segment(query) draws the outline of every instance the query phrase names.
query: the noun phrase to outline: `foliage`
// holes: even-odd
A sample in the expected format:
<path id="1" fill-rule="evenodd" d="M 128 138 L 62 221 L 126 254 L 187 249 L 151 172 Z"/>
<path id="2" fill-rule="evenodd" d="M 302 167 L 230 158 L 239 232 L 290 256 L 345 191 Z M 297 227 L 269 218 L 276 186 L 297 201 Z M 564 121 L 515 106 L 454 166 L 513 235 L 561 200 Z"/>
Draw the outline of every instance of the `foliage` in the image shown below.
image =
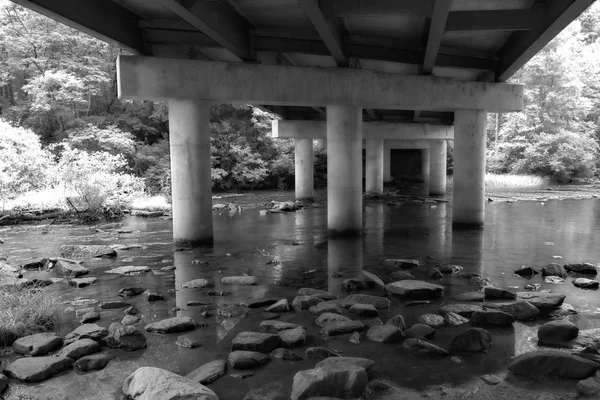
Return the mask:
<path id="1" fill-rule="evenodd" d="M 495 174 L 486 174 L 485 179 L 485 186 L 491 188 L 514 188 L 537 187 L 547 184 L 547 179 L 534 175 L 517 175 Z"/>

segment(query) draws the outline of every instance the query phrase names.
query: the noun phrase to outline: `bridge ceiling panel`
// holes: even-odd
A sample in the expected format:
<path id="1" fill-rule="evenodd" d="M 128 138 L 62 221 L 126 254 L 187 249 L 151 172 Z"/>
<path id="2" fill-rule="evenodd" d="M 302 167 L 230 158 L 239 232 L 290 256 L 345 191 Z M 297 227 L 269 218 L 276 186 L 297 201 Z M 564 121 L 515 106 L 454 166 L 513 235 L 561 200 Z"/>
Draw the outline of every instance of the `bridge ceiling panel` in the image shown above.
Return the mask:
<path id="1" fill-rule="evenodd" d="M 497 31 L 482 31 L 475 34 L 472 32 L 458 32 L 446 32 L 443 37 L 442 42 L 442 47 L 449 47 L 459 49 L 464 53 L 475 54 L 485 57 L 490 57 L 497 54 L 506 41 L 513 32 Z"/>
<path id="2" fill-rule="evenodd" d="M 304 29 L 312 29 L 312 24 L 296 0 L 283 0 L 279 1 L 273 0 L 230 0 L 230 3 L 252 23 L 256 27 L 267 28 Z"/>
<path id="3" fill-rule="evenodd" d="M 172 12 L 161 4 L 154 1 L 140 0 L 111 0 L 115 3 L 129 10 L 144 19 L 163 19 L 173 18 Z"/>
<path id="4" fill-rule="evenodd" d="M 394 39 L 419 43 L 422 39 L 427 19 L 425 16 L 410 14 L 401 15 L 353 17 L 347 17 L 343 18 L 344 24 L 347 29 L 349 34 L 353 35 L 370 36 Z"/>
<path id="5" fill-rule="evenodd" d="M 451 8 L 451 11 L 480 11 L 503 10 L 509 10 L 526 9 L 530 8 L 536 0 L 493 0 L 489 1 L 471 0 L 453 0 Z"/>

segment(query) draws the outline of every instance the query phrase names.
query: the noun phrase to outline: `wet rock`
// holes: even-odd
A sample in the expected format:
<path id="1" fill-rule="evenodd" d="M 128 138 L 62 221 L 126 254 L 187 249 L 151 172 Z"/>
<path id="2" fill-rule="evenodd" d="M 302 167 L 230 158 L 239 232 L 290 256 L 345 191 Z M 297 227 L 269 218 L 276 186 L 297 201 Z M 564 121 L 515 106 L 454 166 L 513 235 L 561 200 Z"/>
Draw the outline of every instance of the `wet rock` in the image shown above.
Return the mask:
<path id="1" fill-rule="evenodd" d="M 403 259 L 388 259 L 384 261 L 384 266 L 388 268 L 388 269 L 392 269 L 396 271 L 399 270 L 403 270 L 415 268 L 420 266 L 419 260 Z"/>
<path id="2" fill-rule="evenodd" d="M 523 266 L 523 267 L 520 268 L 514 271 L 515 274 L 522 276 L 532 276 L 536 274 L 539 274 L 539 272 L 532 268 Z"/>
<path id="3" fill-rule="evenodd" d="M 331 301 L 324 301 L 316 305 L 309 307 L 310 314 L 320 315 L 324 313 L 334 313 L 341 314 L 342 310 L 338 303 Z"/>
<path id="4" fill-rule="evenodd" d="M 240 380 L 246 379 L 254 376 L 256 374 L 253 372 L 244 372 L 242 373 L 237 373 L 229 374 L 229 377 Z"/>
<path id="5" fill-rule="evenodd" d="M 443 278 L 443 273 L 436 268 L 431 268 L 428 273 L 428 277 L 431 279 L 438 280 Z"/>
<path id="6" fill-rule="evenodd" d="M 489 385 L 497 385 L 503 381 L 504 381 L 504 375 L 500 374 L 492 375 L 488 374 L 486 375 L 482 375 L 481 374 L 480 379 Z"/>
<path id="7" fill-rule="evenodd" d="M 357 365 L 349 364 L 341 364 L 337 365 L 325 365 L 318 368 L 300 371 L 295 374 L 292 387 L 291 400 L 305 400 L 312 397 L 325 396 L 340 398 L 357 398 L 361 397 L 368 383 L 368 377 L 365 369 Z"/>
<path id="8" fill-rule="evenodd" d="M 577 309 L 576 311 L 573 306 L 567 303 L 563 303 L 562 305 L 548 314 L 548 317 L 554 319 L 561 319 L 569 316 L 578 314 L 578 313 Z"/>
<path id="9" fill-rule="evenodd" d="M 146 325 L 145 329 L 147 332 L 168 333 L 172 333 L 188 331 L 193 330 L 198 326 L 195 320 L 189 317 L 173 317 Z"/>
<path id="10" fill-rule="evenodd" d="M 544 278 L 544 282 L 546 283 L 553 284 L 561 284 L 566 282 L 567 281 L 563 278 L 556 276 L 548 276 Z"/>
<path id="11" fill-rule="evenodd" d="M 133 297 L 142 293 L 146 290 L 145 289 L 140 287 L 124 287 L 119 290 L 118 295 L 119 296 L 125 298 Z"/>
<path id="12" fill-rule="evenodd" d="M 310 347 L 305 350 L 305 357 L 309 359 L 313 359 L 322 360 L 331 357 L 339 357 L 339 354 L 336 353 L 328 349 L 321 347 Z"/>
<path id="13" fill-rule="evenodd" d="M 94 322 L 100 319 L 100 313 L 96 311 L 89 311 L 82 316 L 80 320 L 80 323 L 85 324 L 89 323 Z"/>
<path id="14" fill-rule="evenodd" d="M 343 322 L 352 321 L 348 317 L 335 313 L 326 312 L 319 315 L 315 322 L 317 326 L 318 326 L 322 328 L 325 324 L 336 322 Z"/>
<path id="15" fill-rule="evenodd" d="M 378 310 L 372 305 L 368 304 L 354 304 L 349 308 L 349 312 L 356 315 L 364 317 L 377 317 L 379 314 Z"/>
<path id="16" fill-rule="evenodd" d="M 524 286 L 525 291 L 526 290 L 535 291 L 541 288 L 541 284 L 536 283 L 534 284 L 528 284 Z"/>
<path id="17" fill-rule="evenodd" d="M 278 333 L 278 337 L 280 338 L 282 348 L 293 348 L 302 346 L 306 343 L 307 337 L 306 331 L 302 326 L 297 328 L 284 330 Z"/>
<path id="18" fill-rule="evenodd" d="M 398 281 L 386 285 L 386 290 L 390 293 L 400 296 L 404 296 L 420 298 L 432 298 L 441 297 L 444 292 L 444 287 L 439 285 L 434 284 L 427 282 L 415 280 L 404 280 Z"/>
<path id="19" fill-rule="evenodd" d="M 257 285 L 258 281 L 257 277 L 253 276 L 232 276 L 228 277 L 224 277 L 220 280 L 222 284 L 231 285 Z"/>
<path id="20" fill-rule="evenodd" d="M 385 285 L 383 281 L 376 275 L 368 271 L 364 270 L 361 271 L 361 276 L 362 280 L 366 282 L 369 286 L 374 287 L 384 288 Z"/>
<path id="21" fill-rule="evenodd" d="M 409 338 L 432 338 L 435 334 L 435 330 L 430 326 L 425 324 L 419 323 L 414 324 L 408 329 L 404 331 L 404 335 Z"/>
<path id="22" fill-rule="evenodd" d="M 391 325 L 376 325 L 378 326 L 373 326 L 368 330 L 366 335 L 367 339 L 373 341 L 383 343 L 391 343 L 403 341 L 405 337 L 402 332 L 398 327 Z"/>
<path id="23" fill-rule="evenodd" d="M 99 370 L 103 370 L 113 357 L 109 354 L 105 353 L 99 353 L 97 354 L 87 355 L 78 359 L 74 364 L 74 368 L 82 372 L 85 372 Z"/>
<path id="24" fill-rule="evenodd" d="M 217 359 L 202 365 L 185 376 L 193 381 L 204 385 L 209 384 L 213 382 L 221 376 L 225 375 L 227 367 L 227 361 L 224 359 Z"/>
<path id="25" fill-rule="evenodd" d="M 270 353 L 270 357 L 289 361 L 298 361 L 303 360 L 303 357 L 302 357 L 291 351 L 287 349 L 283 348 L 278 348 L 274 350 Z"/>
<path id="26" fill-rule="evenodd" d="M 371 305 L 378 309 L 386 309 L 390 308 L 390 300 L 386 298 L 382 297 L 363 294 L 355 294 L 345 297 L 341 303 L 341 307 L 348 308 L 356 304 L 366 304 Z"/>
<path id="27" fill-rule="evenodd" d="M 89 286 L 97 281 L 97 278 L 93 277 L 87 277 L 83 278 L 74 278 L 68 281 L 69 285 L 77 288 L 81 288 Z"/>
<path id="28" fill-rule="evenodd" d="M 421 355 L 430 356 L 447 356 L 450 354 L 444 349 L 439 347 L 432 343 L 428 341 L 416 338 L 408 338 L 403 343 L 403 348 L 413 353 Z"/>
<path id="29" fill-rule="evenodd" d="M 270 353 L 274 348 L 280 347 L 281 341 L 277 335 L 255 332 L 250 332 L 248 331 L 239 333 L 232 341 L 232 350 L 240 350 L 255 351 L 265 353 Z"/>
<path id="30" fill-rule="evenodd" d="M 457 303 L 455 304 L 451 304 L 440 307 L 438 311 L 441 315 L 445 315 L 451 312 L 462 316 L 469 319 L 473 312 L 478 311 L 482 311 L 481 305 L 473 304 L 469 304 Z"/>
<path id="31" fill-rule="evenodd" d="M 138 313 L 138 311 L 137 307 L 133 305 L 134 306 L 129 307 L 124 310 L 124 313 L 127 315 L 134 315 Z"/>
<path id="32" fill-rule="evenodd" d="M 267 308 L 265 311 L 268 312 L 277 312 L 281 313 L 282 312 L 286 312 L 290 311 L 290 309 L 289 304 L 287 299 L 281 299 Z"/>
<path id="33" fill-rule="evenodd" d="M 410 280 L 414 280 L 416 279 L 412 273 L 408 271 L 395 271 L 389 276 L 395 281 Z"/>
<path id="34" fill-rule="evenodd" d="M 478 352 L 487 351 L 491 345 L 492 337 L 490 332 L 482 328 L 469 328 L 464 332 L 453 337 L 450 342 L 450 346 L 452 349 L 461 351 Z"/>
<path id="35" fill-rule="evenodd" d="M 128 303 L 120 301 L 107 301 L 105 302 L 100 302 L 98 305 L 99 308 L 103 310 L 113 309 L 124 308 L 126 308 L 132 306 Z"/>
<path id="36" fill-rule="evenodd" d="M 562 294 L 551 293 L 545 292 L 517 292 L 517 300 L 524 300 L 530 303 L 539 309 L 541 315 L 546 315 L 557 307 L 561 306 L 566 296 Z"/>
<path id="37" fill-rule="evenodd" d="M 260 308 L 272 305 L 276 303 L 281 300 L 278 298 L 261 298 L 263 299 L 258 299 L 252 300 L 248 302 L 248 308 Z"/>
<path id="38" fill-rule="evenodd" d="M 67 357 L 76 360 L 86 355 L 98 352 L 100 351 L 100 344 L 94 340 L 88 339 L 81 339 L 70 344 L 66 346 L 58 352 L 56 356 L 61 357 Z"/>
<path id="39" fill-rule="evenodd" d="M 298 291 L 298 295 L 301 296 L 312 296 L 317 297 L 325 301 L 334 300 L 338 298 L 338 297 L 334 295 L 329 292 L 322 290 L 310 288 L 300 288 Z"/>
<path id="40" fill-rule="evenodd" d="M 368 372 L 371 370 L 375 363 L 376 362 L 368 358 L 356 357 L 329 357 L 317 363 L 314 368 L 317 368 L 327 366 L 348 364 L 352 365 L 356 365 L 363 368 Z"/>
<path id="41" fill-rule="evenodd" d="M 194 349 L 192 348 L 197 348 L 201 346 L 201 344 L 195 340 L 191 338 L 183 336 L 179 336 L 176 342 L 176 345 L 180 347 Z"/>
<path id="42" fill-rule="evenodd" d="M 477 275 L 474 276 L 469 279 L 469 285 L 475 286 L 481 288 L 492 285 L 491 284 L 491 280 L 489 278 Z"/>
<path id="43" fill-rule="evenodd" d="M 568 271 L 582 274 L 586 274 L 597 275 L 597 271 L 596 267 L 592 264 L 588 263 L 580 263 L 578 264 L 565 264 L 564 268 Z"/>
<path id="44" fill-rule="evenodd" d="M 356 278 L 349 278 L 342 281 L 342 290 L 346 292 L 354 292 L 366 289 L 370 286 L 366 282 L 360 279 Z"/>
<path id="45" fill-rule="evenodd" d="M 64 277 L 75 278 L 89 273 L 89 269 L 88 269 L 77 263 L 72 263 L 62 260 L 58 260 L 55 265 L 53 270 L 56 275 L 60 277 Z"/>
<path id="46" fill-rule="evenodd" d="M 153 218 L 163 216 L 164 212 L 162 211 L 156 211 L 136 210 L 131 210 L 130 215 L 133 216 L 148 218 Z"/>
<path id="47" fill-rule="evenodd" d="M 209 285 L 209 282 L 205 279 L 196 279 L 189 281 L 182 284 L 182 288 L 193 289 L 198 289 L 203 288 Z"/>
<path id="48" fill-rule="evenodd" d="M 121 348 L 130 351 L 134 351 L 146 348 L 147 342 L 143 333 L 135 327 L 131 325 L 123 325 L 119 323 L 112 323 L 109 328 L 109 334 L 106 338 L 105 341 L 108 346 L 112 348 Z"/>
<path id="49" fill-rule="evenodd" d="M 453 312 L 448 312 L 443 316 L 444 320 L 445 323 L 451 326 L 460 326 L 465 324 L 469 322 L 470 321 L 466 318 L 460 315 Z"/>
<path id="50" fill-rule="evenodd" d="M 63 345 L 63 338 L 53 333 L 47 332 L 45 333 L 38 333 L 20 338 L 14 341 L 12 347 L 15 353 L 32 356 L 40 356 L 45 355 L 58 349 Z"/>
<path id="51" fill-rule="evenodd" d="M 560 344 L 576 338 L 579 333 L 579 328 L 573 323 L 565 319 L 566 320 L 555 320 L 544 323 L 538 329 L 538 339 L 540 343 L 551 344 Z"/>
<path id="52" fill-rule="evenodd" d="M 386 321 L 386 325 L 391 325 L 396 327 L 403 331 L 406 329 L 406 324 L 403 316 L 399 314 L 397 314 Z"/>
<path id="53" fill-rule="evenodd" d="M 484 311 L 480 311 L 474 312 L 471 316 L 471 324 L 474 326 L 486 326 L 490 325 L 503 326 L 507 326 L 511 325 L 515 322 L 515 318 L 511 314 L 498 310 L 486 310 Z"/>
<path id="54" fill-rule="evenodd" d="M 80 326 L 70 333 L 65 336 L 65 344 L 69 344 L 77 340 L 84 339 L 90 339 L 101 342 L 108 335 L 108 331 L 106 328 L 99 326 L 95 324 L 85 324 Z"/>
<path id="55" fill-rule="evenodd" d="M 155 291 L 147 291 L 144 293 L 144 297 L 148 302 L 152 302 L 164 300 L 164 296 L 161 294 Z"/>
<path id="56" fill-rule="evenodd" d="M 10 378 L 29 383 L 33 383 L 42 381 L 52 376 L 72 367 L 73 363 L 73 359 L 65 357 L 45 356 L 43 357 L 27 357 L 18 359 L 7 366 L 4 370 L 4 374 Z"/>
<path id="57" fill-rule="evenodd" d="M 135 325 L 141 322 L 141 318 L 131 315 L 125 315 L 121 321 L 121 324 L 124 325 Z"/>
<path id="58" fill-rule="evenodd" d="M 477 302 L 481 302 L 485 300 L 485 296 L 484 292 L 480 291 L 470 291 L 472 292 L 467 292 L 459 294 L 453 297 L 456 299 L 454 300 L 466 302 L 468 301 Z"/>
<path id="59" fill-rule="evenodd" d="M 209 400 L 218 400 L 217 396 L 213 391 L 202 385 L 188 378 L 184 377 L 163 369 L 152 367 L 140 367 L 125 379 L 122 386 L 123 393 L 133 399 L 140 400 L 150 400 L 154 399 L 169 400 L 186 399 Z"/>
<path id="60" fill-rule="evenodd" d="M 593 280 L 585 278 L 577 278 L 573 280 L 573 285 L 580 288 L 585 289 L 596 289 L 600 286 L 600 282 Z"/>
<path id="61" fill-rule="evenodd" d="M 362 320 L 363 324 L 365 327 L 365 329 L 369 329 L 374 326 L 378 326 L 383 325 L 383 321 L 381 319 L 377 318 L 373 318 L 373 319 Z"/>
<path id="62" fill-rule="evenodd" d="M 577 383 L 577 391 L 584 396 L 593 397 L 600 397 L 600 370 L 595 375 L 586 379 L 582 380 Z"/>
<path id="63" fill-rule="evenodd" d="M 492 286 L 486 286 L 484 289 L 485 299 L 505 299 L 512 300 L 516 299 L 516 293 L 501 288 L 497 288 Z"/>
<path id="64" fill-rule="evenodd" d="M 489 309 L 497 309 L 512 315 L 516 320 L 522 321 L 526 321 L 535 320 L 538 316 L 540 312 L 539 309 L 527 301 L 517 301 L 509 303 L 487 303 L 486 306 Z"/>
<path id="65" fill-rule="evenodd" d="M 105 245 L 63 245 L 59 247 L 59 251 L 62 257 L 69 258 L 110 258 L 118 256 L 116 252 L 113 248 Z"/>
<path id="66" fill-rule="evenodd" d="M 542 275 L 543 277 L 550 276 L 556 276 L 564 279 L 565 278 L 567 277 L 567 273 L 563 266 L 554 262 L 542 267 Z"/>
<path id="67" fill-rule="evenodd" d="M 280 321 L 267 320 L 260 323 L 260 328 L 262 332 L 269 333 L 273 333 L 275 334 L 285 330 L 300 328 L 302 327 L 301 325 Z"/>
<path id="68" fill-rule="evenodd" d="M 242 400 L 289 400 L 289 394 L 284 391 L 283 383 L 279 382 L 272 382 L 263 385 L 258 388 L 250 390 Z"/>
<path id="69" fill-rule="evenodd" d="M 585 358 L 560 351 L 554 350 L 545 350 L 526 353 L 513 357 L 508 369 L 517 375 L 530 376 L 551 376 L 569 379 L 583 379 L 592 376 L 598 368 L 598 364 Z"/>
<path id="70" fill-rule="evenodd" d="M 323 324 L 322 328 L 322 332 L 327 336 L 331 336 L 350 333 L 357 331 L 361 331 L 365 328 L 361 321 L 355 321 L 349 320 L 347 321 L 338 321 L 330 322 Z"/>
<path id="71" fill-rule="evenodd" d="M 307 309 L 324 301 L 324 300 L 321 299 L 317 297 L 311 296 L 297 296 L 293 299 L 292 303 L 292 307 L 297 311 Z"/>
<path id="72" fill-rule="evenodd" d="M 439 315 L 435 314 L 424 314 L 420 316 L 419 316 L 417 320 L 419 323 L 427 325 L 432 327 L 433 328 L 439 328 L 445 325 L 445 322 L 443 317 Z"/>
<path id="73" fill-rule="evenodd" d="M 137 275 L 149 272 L 151 271 L 149 267 L 145 266 L 120 266 L 122 267 L 117 267 L 110 270 L 106 271 L 106 273 L 115 274 L 126 276 L 130 276 Z"/>
<path id="74" fill-rule="evenodd" d="M 270 320 L 277 319 L 281 317 L 281 314 L 277 313 L 267 312 L 261 312 L 260 315 L 261 319 L 266 320 Z"/>
<path id="75" fill-rule="evenodd" d="M 252 351 L 237 350 L 230 353 L 228 357 L 228 362 L 230 367 L 236 369 L 246 369 L 253 368 L 257 367 L 266 363 L 270 360 L 270 357 L 264 353 Z"/>

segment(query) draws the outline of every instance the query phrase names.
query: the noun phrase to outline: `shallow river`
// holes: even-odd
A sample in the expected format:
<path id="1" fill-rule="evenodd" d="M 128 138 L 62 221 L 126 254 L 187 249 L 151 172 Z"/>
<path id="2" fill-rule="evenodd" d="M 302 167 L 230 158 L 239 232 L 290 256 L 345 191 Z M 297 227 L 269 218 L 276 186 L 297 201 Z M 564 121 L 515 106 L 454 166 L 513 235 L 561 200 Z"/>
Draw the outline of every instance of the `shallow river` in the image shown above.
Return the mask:
<path id="1" fill-rule="evenodd" d="M 516 276 L 512 272 L 523 265 L 539 268 L 549 263 L 600 262 L 600 199 L 575 200 L 525 201 L 511 203 L 494 202 L 487 205 L 485 228 L 480 230 L 451 230 L 451 203 L 426 204 L 410 203 L 399 206 L 367 202 L 364 211 L 364 236 L 356 239 L 328 239 L 326 235 L 326 205 L 318 200 L 316 206 L 293 213 L 260 215 L 258 208 L 236 213 L 214 213 L 214 248 L 178 249 L 171 243 L 171 221 L 128 217 L 115 229 L 96 230 L 85 227 L 48 226 L 6 228 L 0 235 L 5 241 L 1 248 L 9 263 L 19 264 L 32 258 L 54 256 L 61 244 L 141 244 L 144 248 L 118 252 L 117 259 L 86 262 L 99 281 L 87 288 L 73 289 L 62 281 L 46 289 L 64 297 L 65 303 L 77 297 L 93 298 L 102 301 L 115 299 L 120 287 L 141 286 L 165 294 L 165 302 L 146 303 L 141 297 L 126 300 L 139 307 L 145 323 L 172 316 L 174 307 L 181 307 L 177 315 L 190 316 L 209 325 L 186 334 L 202 343 L 202 347 L 193 350 L 177 347 L 174 343 L 178 335 L 149 335 L 148 350 L 118 356 L 125 366 L 118 370 L 119 375 L 133 371 L 136 365 L 156 365 L 184 374 L 217 357 L 226 357 L 233 337 L 243 330 L 258 330 L 261 309 L 251 309 L 245 318 L 217 315 L 225 303 L 238 303 L 265 297 L 286 297 L 291 301 L 301 286 L 326 289 L 342 297 L 341 280 L 355 275 L 362 268 L 377 274 L 386 282 L 390 281 L 383 266 L 385 258 L 414 258 L 423 262 L 461 265 L 465 272 L 475 272 L 490 278 L 495 286 L 521 292 L 526 283 L 540 283 L 542 288 L 567 295 L 565 302 L 573 305 L 580 313 L 569 318 L 582 329 L 600 327 L 600 297 L 597 291 L 586 291 L 573 286 L 569 277 L 564 284 L 545 284 L 540 275 L 527 279 Z M 350 343 L 348 334 L 328 339 L 319 335 L 312 315 L 305 312 L 284 314 L 280 319 L 309 326 L 309 346 L 324 346 L 350 356 L 363 356 L 376 360 L 376 375 L 404 386 L 416 387 L 445 382 L 459 383 L 482 374 L 501 370 L 511 356 L 536 348 L 537 324 L 514 323 L 514 329 L 490 329 L 494 340 L 488 354 L 463 355 L 461 364 L 452 363 L 449 358 L 432 360 L 410 355 L 398 344 L 381 344 L 364 340 L 359 345 Z M 242 380 L 225 376 L 209 386 L 223 399 L 242 399 L 246 392 L 267 382 L 280 381 L 286 390 L 290 390 L 293 375 L 297 370 L 311 368 L 315 360 L 295 362 L 275 360 L 255 372 L 255 376 Z M 445 298 L 431 304 L 405 307 L 400 299 L 392 298 L 392 310 L 382 310 L 381 320 L 402 313 L 410 326 L 423 313 L 436 312 L 440 304 L 451 302 L 455 294 L 476 290 L 466 279 L 454 275 L 438 281 L 446 287 Z M 160 275 L 122 277 L 104 273 L 107 269 L 123 265 L 147 265 Z M 181 284 L 196 278 L 206 278 L 215 285 L 208 290 L 233 292 L 228 296 L 207 296 L 207 290 L 181 290 Z M 257 286 L 235 287 L 220 284 L 220 277 L 243 274 L 256 275 L 261 283 Z M 446 348 L 450 338 L 465 328 L 438 328 L 434 342 Z M 61 333 L 66 334 L 78 325 L 73 311 L 61 311 Z M 100 323 L 103 327 L 122 318 L 122 310 L 103 311 Z M 96 373 L 103 379 L 109 379 L 112 362 L 105 371 Z M 208 301 L 210 306 L 187 306 L 190 301 Z M 176 271 L 164 272 L 159 268 L 174 264 Z M 59 384 L 62 377 L 47 380 L 48 385 Z M 199 314 L 207 310 L 212 316 L 205 318 Z M 278 192 L 278 198 L 294 195 Z M 304 347 L 294 351 L 302 355 Z M 199 259 L 206 264 L 191 263 Z"/>

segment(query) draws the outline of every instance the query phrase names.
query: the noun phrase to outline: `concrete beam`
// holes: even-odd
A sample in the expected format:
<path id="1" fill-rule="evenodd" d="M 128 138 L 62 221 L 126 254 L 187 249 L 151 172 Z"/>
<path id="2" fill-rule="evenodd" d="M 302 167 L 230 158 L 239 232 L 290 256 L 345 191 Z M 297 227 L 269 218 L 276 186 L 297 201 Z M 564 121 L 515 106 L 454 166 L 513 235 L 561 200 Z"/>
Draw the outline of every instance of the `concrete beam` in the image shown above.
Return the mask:
<path id="1" fill-rule="evenodd" d="M 411 123 L 373 121 L 362 123 L 363 138 L 368 139 L 372 139 L 391 140 L 395 139 L 404 140 L 452 140 L 454 137 L 454 127 L 451 125 L 435 125 Z M 272 123 L 272 137 L 277 138 L 326 138 L 326 129 L 327 123 L 323 121 L 293 120 L 274 120 Z"/>
<path id="2" fill-rule="evenodd" d="M 432 140 L 385 140 L 384 145 L 385 149 L 401 149 L 405 150 L 412 149 L 430 149 L 434 141 Z"/>
<path id="3" fill-rule="evenodd" d="M 194 60 L 181 60 L 136 56 L 120 56 L 117 61 L 118 87 L 119 97 L 123 99 L 154 100 L 197 98 L 218 102 L 233 103 L 308 106 L 355 105 L 365 108 L 438 110 L 445 111 L 463 109 L 484 109 L 493 112 L 521 111 L 524 106 L 523 87 L 519 85 L 499 84 L 479 82 L 462 82 L 447 78 L 428 76 L 411 76 L 353 69 L 302 67 Z"/>
<path id="4" fill-rule="evenodd" d="M 304 11 L 306 15 L 313 25 L 334 59 L 339 66 L 348 66 L 348 59 L 344 53 L 342 35 L 332 22 L 327 19 L 320 8 L 318 3 L 314 0 L 298 0 L 298 4 Z"/>

